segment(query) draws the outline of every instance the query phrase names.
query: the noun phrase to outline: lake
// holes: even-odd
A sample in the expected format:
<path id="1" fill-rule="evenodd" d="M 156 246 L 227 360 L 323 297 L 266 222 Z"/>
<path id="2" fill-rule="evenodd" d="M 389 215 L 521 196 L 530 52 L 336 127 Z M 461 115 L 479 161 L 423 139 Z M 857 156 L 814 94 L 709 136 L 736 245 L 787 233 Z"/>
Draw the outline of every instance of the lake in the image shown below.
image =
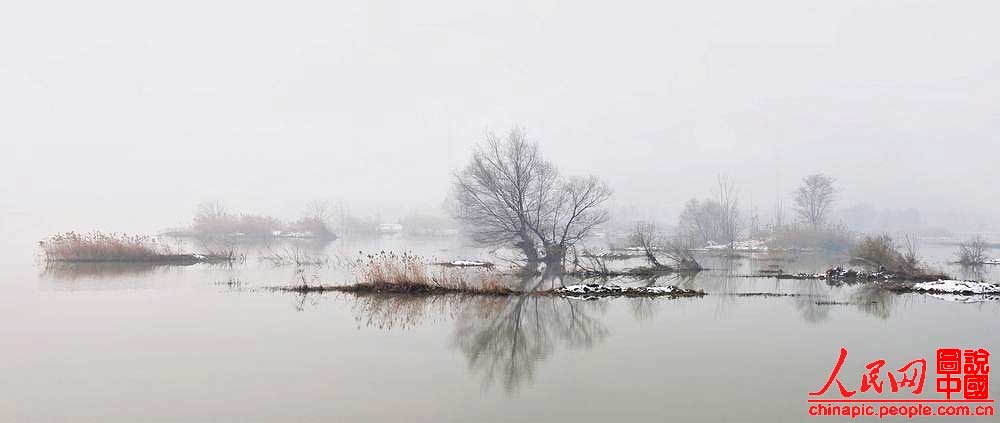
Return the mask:
<path id="1" fill-rule="evenodd" d="M 842 347 L 850 351 L 839 377 L 849 389 L 857 389 L 866 363 L 884 358 L 890 371 L 918 357 L 933 360 L 936 348 L 996 348 L 1000 343 L 1000 304 L 993 302 L 961 303 L 918 294 L 894 294 L 862 285 L 834 286 L 820 280 L 783 280 L 740 277 L 775 262 L 755 259 L 702 258 L 710 269 L 695 276 L 619 283 L 668 284 L 704 290 L 708 296 L 691 298 L 609 298 L 591 301 L 535 296 L 467 298 L 278 293 L 262 288 L 296 283 L 295 266 L 278 266 L 257 259 L 267 248 L 249 247 L 247 263 L 234 265 L 47 267 L 38 260 L 36 243 L 50 228 L 34 219 L 10 215 L 4 224 L 0 294 L 0 421 L 239 421 L 244 422 L 287 421 L 706 421 L 798 422 L 808 420 L 808 394 L 824 385 Z M 354 280 L 348 265 L 361 252 L 412 251 L 430 259 L 495 259 L 486 251 L 455 239 L 338 239 L 321 249 L 331 262 L 304 271 L 313 280 L 336 284 Z M 844 257 L 801 255 L 779 264 L 787 271 L 817 272 L 845 261 Z M 920 249 L 927 261 L 959 277 L 963 271 L 949 264 L 954 247 L 928 243 Z M 926 391 L 933 391 L 933 368 L 929 368 Z M 996 269 L 989 269 L 984 278 L 999 281 Z"/>

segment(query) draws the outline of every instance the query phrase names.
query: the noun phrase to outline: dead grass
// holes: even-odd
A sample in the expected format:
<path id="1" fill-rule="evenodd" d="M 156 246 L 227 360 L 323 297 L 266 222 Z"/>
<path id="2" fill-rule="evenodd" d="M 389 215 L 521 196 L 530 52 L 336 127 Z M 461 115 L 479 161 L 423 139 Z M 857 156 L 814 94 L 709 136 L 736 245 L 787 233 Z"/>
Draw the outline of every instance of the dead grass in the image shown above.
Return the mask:
<path id="1" fill-rule="evenodd" d="M 375 254 L 368 254 L 358 259 L 353 266 L 357 279 L 355 284 L 330 286 L 301 284 L 284 290 L 299 292 L 314 292 L 333 291 L 359 293 L 417 294 L 447 294 L 451 293 L 477 295 L 517 295 L 524 292 L 511 288 L 502 274 L 491 269 L 483 269 L 437 268 L 435 272 L 420 256 L 407 253 L 382 252 Z"/>
<path id="2" fill-rule="evenodd" d="M 85 233 L 67 232 L 62 234 L 55 235 L 39 243 L 48 261 L 90 261 L 94 262 L 105 261 L 149 261 L 159 257 L 177 254 L 168 247 L 158 243 L 151 237 L 141 235 L 109 234 L 98 232 Z"/>

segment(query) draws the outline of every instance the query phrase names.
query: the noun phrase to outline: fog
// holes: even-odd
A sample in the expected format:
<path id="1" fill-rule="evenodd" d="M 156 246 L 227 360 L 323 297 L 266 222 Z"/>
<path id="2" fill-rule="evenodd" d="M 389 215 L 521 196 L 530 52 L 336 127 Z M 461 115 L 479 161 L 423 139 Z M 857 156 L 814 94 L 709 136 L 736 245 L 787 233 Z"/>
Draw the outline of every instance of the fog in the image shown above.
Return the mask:
<path id="1" fill-rule="evenodd" d="M 594 173 L 614 188 L 613 207 L 670 219 L 688 198 L 710 195 L 717 174 L 724 173 L 738 180 L 742 203 L 768 210 L 780 196 L 786 204 L 802 176 L 822 171 L 837 178 L 838 209 L 864 203 L 887 209 L 918 208 L 931 223 L 996 228 L 1000 191 L 992 184 L 1000 145 L 1000 52 L 996 2 L 741 1 L 629 3 L 535 1 L 505 4 L 454 2 L 289 2 L 183 1 L 166 3 L 37 1 L 5 4 L 0 23 L 0 207 L 8 212 L 59 216 L 60 229 L 154 230 L 188 221 L 198 201 L 220 200 L 235 208 L 292 216 L 311 199 L 342 200 L 359 212 L 396 217 L 413 210 L 440 211 L 452 175 L 486 133 L 521 126 L 566 173 Z"/>

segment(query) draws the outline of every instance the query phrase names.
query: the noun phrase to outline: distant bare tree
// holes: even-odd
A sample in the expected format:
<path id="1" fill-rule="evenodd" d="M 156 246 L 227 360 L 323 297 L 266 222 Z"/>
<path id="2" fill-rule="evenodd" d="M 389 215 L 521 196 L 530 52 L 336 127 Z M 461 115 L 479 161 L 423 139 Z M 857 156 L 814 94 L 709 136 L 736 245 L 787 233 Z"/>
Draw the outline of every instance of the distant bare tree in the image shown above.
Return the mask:
<path id="1" fill-rule="evenodd" d="M 803 185 L 796 190 L 795 201 L 796 211 L 801 221 L 813 227 L 814 229 L 819 228 L 825 224 L 832 205 L 835 199 L 834 179 L 823 174 L 814 174 L 806 177 L 803 181 Z"/>
<path id="2" fill-rule="evenodd" d="M 780 199 L 778 199 L 775 204 L 772 217 L 771 228 L 769 228 L 773 231 L 777 231 L 781 229 L 785 226 L 785 214 L 784 207 Z"/>
<path id="3" fill-rule="evenodd" d="M 608 213 L 602 206 L 612 193 L 603 182 L 594 176 L 565 178 L 559 175 L 557 168 L 540 156 L 537 143 L 527 141 L 524 131 L 515 129 L 502 139 L 490 133 L 483 144 L 477 147 L 468 165 L 454 176 L 452 211 L 456 219 L 463 224 L 477 242 L 489 245 L 513 245 L 521 250 L 529 262 L 543 260 L 548 263 L 561 263 L 568 248 L 584 237 L 597 226 L 608 221 Z"/>
<path id="4" fill-rule="evenodd" d="M 739 210 L 739 193 L 733 181 L 726 176 L 720 175 L 717 180 L 718 188 L 718 202 L 720 209 L 719 222 L 722 232 L 723 239 L 729 244 L 732 250 L 739 235 L 741 227 L 741 220 Z"/>
<path id="5" fill-rule="evenodd" d="M 957 254 L 958 258 L 958 262 L 964 266 L 974 266 L 981 265 L 987 262 L 988 258 L 986 254 L 987 245 L 983 238 L 977 236 L 966 242 L 964 242 L 959 245 Z"/>
<path id="6" fill-rule="evenodd" d="M 714 200 L 703 200 L 691 199 L 685 204 L 678 221 L 678 232 L 685 240 L 687 244 L 699 246 L 712 242 L 719 242 L 723 240 L 721 220 L 721 206 Z"/>
<path id="7" fill-rule="evenodd" d="M 192 227 L 196 231 L 203 234 L 208 234 L 225 233 L 230 230 L 232 217 L 225 208 L 222 202 L 218 201 L 206 201 L 197 205 Z"/>
<path id="8" fill-rule="evenodd" d="M 310 218 L 325 222 L 330 222 L 333 218 L 334 214 L 332 205 L 327 201 L 316 200 L 308 202 L 305 206 L 304 217 Z"/>

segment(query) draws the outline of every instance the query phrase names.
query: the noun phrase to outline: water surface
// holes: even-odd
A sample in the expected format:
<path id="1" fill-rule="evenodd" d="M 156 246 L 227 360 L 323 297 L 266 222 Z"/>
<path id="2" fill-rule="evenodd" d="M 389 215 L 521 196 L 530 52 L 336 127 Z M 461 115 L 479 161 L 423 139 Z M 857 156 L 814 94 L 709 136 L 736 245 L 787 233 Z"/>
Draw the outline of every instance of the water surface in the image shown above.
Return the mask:
<path id="1" fill-rule="evenodd" d="M 705 260 L 712 269 L 695 277 L 671 277 L 626 283 L 665 283 L 706 290 L 703 298 L 624 298 L 583 301 L 551 297 L 486 298 L 314 295 L 267 292 L 260 287 L 294 284 L 297 276 L 293 268 L 257 261 L 252 250 L 247 263 L 235 266 L 111 267 L 47 268 L 36 259 L 35 243 L 47 227 L 29 218 L 4 226 L 10 236 L 3 241 L 0 294 L 0 421 L 577 421 L 639 420 L 796 422 L 806 420 L 806 394 L 822 386 L 841 346 L 849 349 L 844 382 L 856 389 L 865 363 L 881 358 L 896 366 L 946 347 L 997 349 L 1000 305 L 993 302 L 962 304 L 914 294 L 897 295 L 861 286 L 831 286 L 824 282 L 738 277 L 776 262 L 767 259 Z M 489 258 L 488 253 L 454 239 L 340 239 L 322 249 L 332 264 L 307 270 L 308 276 L 326 282 L 351 280 L 343 263 L 357 257 L 357 251 L 410 250 L 434 259 Z M 788 271 L 819 271 L 843 258 L 805 255 L 779 264 Z M 928 260 L 950 271 L 951 247 L 924 246 Z M 742 296 L 746 293 L 793 294 L 789 296 Z"/>

